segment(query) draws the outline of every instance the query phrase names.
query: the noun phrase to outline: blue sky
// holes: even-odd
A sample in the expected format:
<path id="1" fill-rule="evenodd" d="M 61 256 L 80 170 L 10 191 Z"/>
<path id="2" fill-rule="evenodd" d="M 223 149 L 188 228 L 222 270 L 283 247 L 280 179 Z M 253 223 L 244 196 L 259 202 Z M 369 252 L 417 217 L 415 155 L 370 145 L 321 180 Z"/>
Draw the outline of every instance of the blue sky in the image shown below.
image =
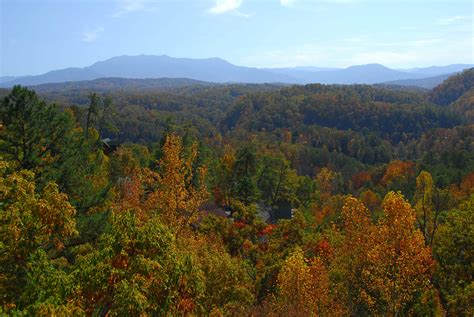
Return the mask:
<path id="1" fill-rule="evenodd" d="M 67 67 L 83 67 L 114 56 L 148 54 L 195 58 L 220 57 L 238 65 L 261 67 L 317 66 L 326 67 L 344 67 L 357 64 L 379 63 L 396 68 L 463 63 L 474 63 L 474 46 L 473 1 L 443 0 L 207 0 L 0 0 L 0 75 L 32 75 Z"/>

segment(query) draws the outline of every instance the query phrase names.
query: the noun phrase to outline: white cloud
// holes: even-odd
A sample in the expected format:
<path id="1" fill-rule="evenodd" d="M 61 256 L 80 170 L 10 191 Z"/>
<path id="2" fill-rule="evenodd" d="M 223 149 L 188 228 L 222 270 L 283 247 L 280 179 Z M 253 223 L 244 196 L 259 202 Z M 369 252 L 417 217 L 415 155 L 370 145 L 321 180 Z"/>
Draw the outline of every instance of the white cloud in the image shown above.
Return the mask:
<path id="1" fill-rule="evenodd" d="M 144 10 L 146 7 L 146 0 L 120 0 L 120 4 L 118 8 L 112 15 L 112 17 L 118 18 L 128 13 Z"/>
<path id="2" fill-rule="evenodd" d="M 396 42 L 388 42 L 364 36 L 321 42 L 317 44 L 309 44 L 276 49 L 249 55 L 240 61 L 240 64 L 258 67 L 283 67 L 306 66 L 335 67 L 344 67 L 363 64 L 378 63 L 394 68 L 403 68 L 416 66 L 445 65 L 455 63 L 474 63 L 474 58 L 472 50 L 474 40 L 471 35 L 466 37 L 422 38 Z"/>
<path id="3" fill-rule="evenodd" d="M 241 6 L 243 1 L 241 0 L 216 0 L 214 6 L 209 9 L 208 12 L 212 14 L 222 14 L 227 12 L 236 11 Z"/>
<path id="4" fill-rule="evenodd" d="M 82 34 L 82 40 L 85 42 L 92 42 L 96 40 L 103 31 L 104 33 L 104 29 L 102 26 L 91 31 L 87 31 Z"/>
<path id="5" fill-rule="evenodd" d="M 457 15 L 459 16 L 445 17 L 447 18 L 441 18 L 437 20 L 437 24 L 442 25 L 450 25 L 463 20 L 467 18 L 465 16 L 461 16 Z"/>
<path id="6" fill-rule="evenodd" d="M 249 13 L 245 13 L 238 10 L 234 10 L 233 13 L 237 16 L 245 18 L 249 18 L 254 16 L 255 14 L 255 12 Z"/>
<path id="7" fill-rule="evenodd" d="M 280 4 L 283 6 L 290 7 L 294 5 L 296 1 L 297 0 L 280 0 Z"/>
<path id="8" fill-rule="evenodd" d="M 374 43 L 374 48 L 357 48 L 341 60 L 341 64 L 348 65 L 378 63 L 394 68 L 401 68 L 417 66 L 444 65 L 455 63 L 473 63 L 472 50 L 472 38 L 434 38 L 432 39 L 423 39 L 407 41 L 406 42 L 392 45 L 386 45 L 386 43 Z"/>

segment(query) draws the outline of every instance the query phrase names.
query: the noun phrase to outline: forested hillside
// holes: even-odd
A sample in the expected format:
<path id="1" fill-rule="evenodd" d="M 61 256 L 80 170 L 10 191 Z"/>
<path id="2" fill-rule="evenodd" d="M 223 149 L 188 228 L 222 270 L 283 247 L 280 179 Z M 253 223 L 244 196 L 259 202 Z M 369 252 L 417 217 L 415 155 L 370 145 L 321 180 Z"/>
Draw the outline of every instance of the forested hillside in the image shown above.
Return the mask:
<path id="1" fill-rule="evenodd" d="M 434 88 L 430 95 L 430 99 L 435 103 L 441 105 L 448 105 L 454 102 L 460 98 L 471 90 L 474 84 L 474 67 L 466 70 L 461 73 L 456 75 L 449 78 L 440 85 Z"/>
<path id="2" fill-rule="evenodd" d="M 31 89 L 18 86 L 1 92 L 0 121 L 0 313 L 8 315 L 128 315 L 345 316 L 429 316 L 434 315 L 473 316 L 474 173 L 473 68 L 450 78 L 430 92 L 366 85 L 215 85 L 185 80 L 95 80 L 92 85 L 44 85 Z"/>

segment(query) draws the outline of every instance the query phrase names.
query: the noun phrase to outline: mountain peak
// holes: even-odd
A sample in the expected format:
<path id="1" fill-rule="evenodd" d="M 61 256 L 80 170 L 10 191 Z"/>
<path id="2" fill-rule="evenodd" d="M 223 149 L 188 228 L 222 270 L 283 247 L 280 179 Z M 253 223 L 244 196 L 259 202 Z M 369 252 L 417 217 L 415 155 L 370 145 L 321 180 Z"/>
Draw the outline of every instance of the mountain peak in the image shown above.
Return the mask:
<path id="1" fill-rule="evenodd" d="M 360 69 L 381 70 L 391 70 L 391 69 L 381 64 L 377 63 L 368 63 L 370 64 L 355 65 L 351 66 L 345 69 Z"/>

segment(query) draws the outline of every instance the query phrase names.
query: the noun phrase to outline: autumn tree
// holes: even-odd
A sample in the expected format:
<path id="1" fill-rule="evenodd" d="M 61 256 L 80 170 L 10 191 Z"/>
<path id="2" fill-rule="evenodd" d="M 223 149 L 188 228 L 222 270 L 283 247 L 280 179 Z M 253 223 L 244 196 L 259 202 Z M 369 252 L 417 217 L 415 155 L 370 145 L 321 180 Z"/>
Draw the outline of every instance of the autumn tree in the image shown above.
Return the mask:
<path id="1" fill-rule="evenodd" d="M 474 193 L 474 172 L 472 172 L 465 176 L 460 185 L 460 189 L 467 195 Z"/>
<path id="2" fill-rule="evenodd" d="M 382 205 L 385 215 L 379 222 L 373 236 L 371 246 L 367 253 L 367 265 L 362 274 L 367 286 L 367 299 L 370 303 L 372 311 L 385 314 L 396 315 L 409 313 L 410 304 L 419 299 L 417 298 L 431 287 L 430 279 L 434 265 L 430 248 L 425 245 L 423 235 L 416 227 L 416 213 L 400 193 L 389 192 L 386 196 Z"/>
<path id="3" fill-rule="evenodd" d="M 233 221 L 229 223 L 228 219 L 222 217 L 212 216 L 205 217 L 200 224 L 199 231 L 205 234 L 218 235 L 223 241 L 228 251 L 232 255 L 238 255 L 244 258 L 249 256 L 249 249 L 258 244 L 259 237 L 258 233 L 262 231 L 266 226 L 257 213 L 255 204 L 248 206 L 237 200 L 233 200 L 231 203 Z"/>
<path id="4" fill-rule="evenodd" d="M 203 203 L 207 197 L 207 190 L 204 179 L 207 170 L 203 167 L 197 168 L 197 183 L 193 173 L 193 163 L 197 154 L 197 146 L 195 143 L 187 155 L 184 153 L 182 141 L 180 137 L 173 134 L 167 136 L 162 150 L 163 154 L 158 163 L 158 172 L 148 170 L 145 175 L 146 184 L 151 192 L 148 196 L 146 205 L 158 215 L 162 220 L 173 228 L 177 235 L 182 229 L 189 228 L 190 224 L 198 219 L 199 208 Z"/>
<path id="5" fill-rule="evenodd" d="M 417 223 L 423 235 L 427 245 L 432 245 L 437 227 L 438 223 L 439 210 L 434 211 L 432 206 L 434 186 L 431 175 L 427 171 L 422 171 L 416 179 L 416 189 L 414 199 L 415 201 L 414 206 L 417 216 Z"/>
<path id="6" fill-rule="evenodd" d="M 364 171 L 362 171 L 352 176 L 351 181 L 352 179 L 352 183 L 355 189 L 358 189 L 362 187 L 371 181 L 372 181 L 372 177 L 371 176 L 368 172 Z"/>
<path id="7" fill-rule="evenodd" d="M 143 220 L 138 216 L 134 210 L 111 214 L 109 228 L 101 237 L 97 247 L 79 255 L 77 259 L 77 277 L 81 284 L 80 295 L 77 300 L 81 300 L 88 314 L 104 314 L 116 315 L 133 314 L 138 315 L 145 314 L 172 315 L 199 312 L 198 301 L 203 293 L 203 280 L 195 261 L 193 257 L 182 252 L 178 249 L 174 233 L 166 225 L 162 224 L 159 217 L 153 217 Z"/>
<path id="8" fill-rule="evenodd" d="M 181 137 L 171 134 L 166 137 L 157 170 L 142 169 L 133 164 L 132 174 L 123 185 L 123 189 L 113 206 L 108 229 L 101 238 L 98 246 L 93 253 L 82 253 L 78 258 L 80 280 L 84 280 L 81 294 L 89 313 L 128 314 L 126 313 L 141 314 L 175 315 L 184 314 L 208 314 L 212 312 L 241 312 L 253 303 L 250 280 L 242 262 L 232 258 L 225 250 L 220 239 L 191 231 L 191 224 L 195 225 L 200 207 L 206 195 L 206 191 L 203 182 L 204 170 L 200 170 L 199 183 L 194 183 L 192 170 L 196 151 L 194 146 L 187 154 L 183 149 Z M 130 154 L 123 153 L 119 155 L 127 161 Z M 215 293 L 216 285 L 226 289 Z"/>
<path id="9" fill-rule="evenodd" d="M 425 246 L 423 235 L 416 227 L 416 214 L 409 204 L 404 200 L 401 194 L 390 192 L 385 198 L 382 205 L 384 214 L 377 224 L 372 224 L 368 211 L 364 205 L 356 199 L 351 197 L 347 198 L 342 211 L 343 221 L 343 229 L 341 243 L 336 245 L 336 257 L 332 264 L 332 271 L 335 276 L 341 276 L 336 285 L 346 308 L 353 314 L 381 314 L 396 315 L 409 313 L 415 303 L 422 301 L 425 294 L 431 287 L 430 279 L 434 263 L 431 257 L 430 247 Z"/>
<path id="10" fill-rule="evenodd" d="M 212 234 L 207 234 L 203 235 L 197 235 L 192 242 L 187 243 L 186 252 L 193 255 L 196 260 L 196 264 L 200 269 L 203 275 L 204 293 L 200 300 L 200 304 L 204 309 L 206 314 L 219 312 L 224 315 L 246 315 L 248 312 L 248 308 L 254 304 L 254 282 L 252 278 L 252 269 L 247 261 L 243 261 L 238 257 L 233 257 L 226 251 L 221 239 L 217 236 Z"/>
<path id="11" fill-rule="evenodd" d="M 323 316 L 333 314 L 337 311 L 331 298 L 329 275 L 323 262 L 318 257 L 307 261 L 301 249 L 297 248 L 285 261 L 278 276 L 278 290 L 276 304 L 278 313 L 290 316 Z"/>
<path id="12" fill-rule="evenodd" d="M 414 170 L 415 166 L 413 162 L 396 160 L 389 163 L 383 176 L 382 181 L 383 185 L 392 190 L 402 190 L 405 192 L 410 192 L 409 183 L 413 179 L 414 175 Z"/>
<path id="13" fill-rule="evenodd" d="M 364 273 L 368 264 L 367 254 L 372 247 L 375 227 L 371 222 L 369 211 L 359 200 L 353 197 L 346 197 L 341 213 L 343 221 L 343 228 L 342 237 L 336 240 L 341 240 L 336 249 L 336 257 L 333 263 L 333 272 L 341 278 L 338 281 L 338 291 L 341 295 L 341 300 L 350 313 L 356 315 L 363 314 L 367 314 L 374 302 L 368 293 Z"/>
<path id="14" fill-rule="evenodd" d="M 30 278 L 32 274 L 38 277 L 34 264 L 37 259 L 56 272 L 57 266 L 54 266 L 50 260 L 62 257 L 62 252 L 70 238 L 78 234 L 74 217 L 76 212 L 65 194 L 59 192 L 58 187 L 55 183 L 49 183 L 41 191 L 37 191 L 33 173 L 25 170 L 12 172 L 10 164 L 4 161 L 0 161 L 0 221 L 0 265 L 2 269 L 0 281 L 0 304 L 5 307 L 26 309 L 42 296 L 42 300 L 47 300 L 47 293 L 36 292 L 30 297 L 25 297 L 22 291 L 32 282 Z M 41 285 L 46 288 L 50 285 Z"/>
<path id="15" fill-rule="evenodd" d="M 215 196 L 214 198 L 219 202 L 224 205 L 229 205 L 232 197 L 234 185 L 233 171 L 235 162 L 235 154 L 233 150 L 230 146 L 226 145 L 224 148 L 223 156 L 219 159 L 216 174 L 217 174 L 216 179 Z"/>
<path id="16" fill-rule="evenodd" d="M 114 182 L 118 182 L 124 179 L 129 178 L 138 173 L 140 169 L 147 167 L 150 160 L 150 155 L 148 150 L 145 146 L 137 145 L 123 145 L 118 148 L 110 157 L 110 173 L 111 177 Z"/>
<path id="17" fill-rule="evenodd" d="M 377 212 L 380 208 L 381 200 L 379 196 L 373 191 L 369 189 L 367 189 L 360 194 L 360 198 L 361 200 L 364 204 L 372 213 Z"/>
<path id="18" fill-rule="evenodd" d="M 317 187 L 321 195 L 321 198 L 324 200 L 330 197 L 336 188 L 336 177 L 337 177 L 336 173 L 325 167 L 323 167 L 319 172 L 316 177 L 316 181 Z"/>

